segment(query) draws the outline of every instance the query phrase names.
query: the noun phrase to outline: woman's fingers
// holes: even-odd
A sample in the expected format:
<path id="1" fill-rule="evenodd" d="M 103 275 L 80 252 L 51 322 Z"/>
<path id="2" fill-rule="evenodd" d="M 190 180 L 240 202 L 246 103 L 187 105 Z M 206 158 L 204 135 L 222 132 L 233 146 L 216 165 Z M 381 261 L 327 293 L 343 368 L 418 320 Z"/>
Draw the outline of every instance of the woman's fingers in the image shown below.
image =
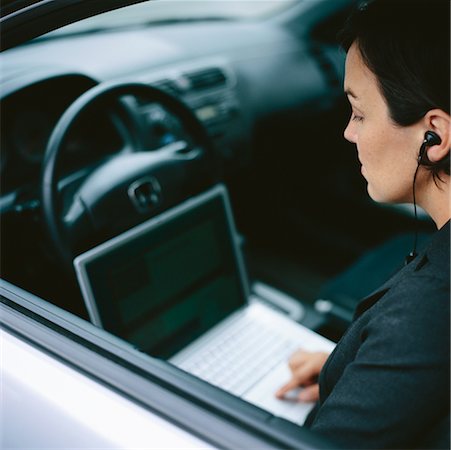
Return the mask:
<path id="1" fill-rule="evenodd" d="M 300 392 L 297 397 L 299 401 L 304 402 L 316 402 L 319 398 L 319 387 L 318 383 L 316 383 L 302 388 Z M 291 380 L 279 389 L 276 393 L 276 398 L 283 399 L 288 392 L 299 387 L 299 385 L 295 379 L 291 379 Z"/>
<path id="2" fill-rule="evenodd" d="M 314 402 L 318 401 L 319 397 L 319 387 L 318 383 L 308 386 L 301 390 L 301 391 L 298 396 L 298 399 L 303 402 Z"/>
<path id="3" fill-rule="evenodd" d="M 301 350 L 297 350 L 289 359 L 288 364 L 291 371 L 294 372 L 299 368 L 304 365 L 308 364 L 313 367 L 316 366 L 319 372 L 330 354 L 323 352 L 309 352 Z"/>
<path id="4" fill-rule="evenodd" d="M 282 398 L 290 391 L 299 387 L 306 387 L 299 395 L 299 399 L 303 401 L 313 401 L 309 399 L 317 399 L 319 395 L 318 391 L 316 380 L 328 356 L 328 353 L 318 352 L 308 352 L 300 350 L 294 353 L 289 360 L 289 365 L 292 375 L 291 379 L 280 388 L 275 394 L 277 398 Z"/>
<path id="5" fill-rule="evenodd" d="M 286 394 L 293 389 L 300 387 L 296 378 L 293 378 L 280 388 L 276 392 L 275 394 L 277 398 L 282 399 L 285 395 Z"/>
<path id="6" fill-rule="evenodd" d="M 312 383 L 312 378 L 316 378 L 318 374 L 314 366 L 306 362 L 305 364 L 292 371 L 292 378 L 285 384 L 276 392 L 276 397 L 281 398 L 288 392 L 291 390 L 304 385 Z"/>
<path id="7" fill-rule="evenodd" d="M 312 354 L 312 353 L 304 351 L 305 350 L 296 350 L 290 357 L 288 361 L 289 366 L 292 371 L 296 369 L 298 367 L 306 362 Z"/>

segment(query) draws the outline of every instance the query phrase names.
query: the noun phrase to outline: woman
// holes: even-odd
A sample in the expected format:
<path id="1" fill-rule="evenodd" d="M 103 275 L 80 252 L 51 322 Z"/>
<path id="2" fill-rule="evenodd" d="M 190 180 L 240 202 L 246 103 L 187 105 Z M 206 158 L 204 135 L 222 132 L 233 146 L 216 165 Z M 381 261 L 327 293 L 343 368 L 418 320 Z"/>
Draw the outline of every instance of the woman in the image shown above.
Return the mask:
<path id="1" fill-rule="evenodd" d="M 343 33 L 344 48 L 347 52 L 344 87 L 353 112 L 344 134 L 345 138 L 356 145 L 362 173 L 367 182 L 369 197 L 378 202 L 401 203 L 416 201 L 431 217 L 439 229 L 427 248 L 417 256 L 413 254 L 404 268 L 383 286 L 359 304 L 353 322 L 331 354 L 297 352 L 290 360 L 292 379 L 277 392 L 280 398 L 293 388 L 303 386 L 299 400 L 319 400 L 304 425 L 349 448 L 449 448 L 449 409 L 450 405 L 449 334 L 450 268 L 449 264 L 450 176 L 449 158 L 451 139 L 449 60 L 449 0 L 402 1 L 398 0 L 375 0 L 352 15 Z"/>

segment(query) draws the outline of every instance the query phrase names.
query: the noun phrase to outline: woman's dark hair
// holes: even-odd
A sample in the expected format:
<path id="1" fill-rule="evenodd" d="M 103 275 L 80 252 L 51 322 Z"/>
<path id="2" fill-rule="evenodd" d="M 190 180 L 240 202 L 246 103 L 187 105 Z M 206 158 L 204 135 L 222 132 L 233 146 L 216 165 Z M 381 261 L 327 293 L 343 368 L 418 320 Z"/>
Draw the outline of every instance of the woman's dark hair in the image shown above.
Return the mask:
<path id="1" fill-rule="evenodd" d="M 421 119 L 429 110 L 437 108 L 450 114 L 450 0 L 374 0 L 362 5 L 352 13 L 339 36 L 343 47 L 347 52 L 354 41 L 356 43 L 364 62 L 375 75 L 387 103 L 392 120 L 399 125 L 404 126 L 412 125 Z M 450 175 L 450 157 L 448 152 L 448 156 L 436 163 L 422 159 L 432 172 L 435 180 L 442 171 Z"/>

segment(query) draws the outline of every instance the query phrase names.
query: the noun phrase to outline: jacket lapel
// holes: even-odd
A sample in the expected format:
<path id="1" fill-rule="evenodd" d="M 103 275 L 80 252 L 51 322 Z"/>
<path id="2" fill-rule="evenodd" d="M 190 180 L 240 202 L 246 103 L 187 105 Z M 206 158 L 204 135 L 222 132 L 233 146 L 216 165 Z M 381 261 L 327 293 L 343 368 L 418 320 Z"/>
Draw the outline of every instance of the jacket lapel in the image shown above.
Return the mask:
<path id="1" fill-rule="evenodd" d="M 405 266 L 394 275 L 385 283 L 366 297 L 361 300 L 356 309 L 354 317 L 354 321 L 356 319 L 376 303 L 389 291 L 391 287 L 395 284 L 401 279 L 409 274 L 415 270 L 416 265 L 413 260 L 411 263 Z"/>

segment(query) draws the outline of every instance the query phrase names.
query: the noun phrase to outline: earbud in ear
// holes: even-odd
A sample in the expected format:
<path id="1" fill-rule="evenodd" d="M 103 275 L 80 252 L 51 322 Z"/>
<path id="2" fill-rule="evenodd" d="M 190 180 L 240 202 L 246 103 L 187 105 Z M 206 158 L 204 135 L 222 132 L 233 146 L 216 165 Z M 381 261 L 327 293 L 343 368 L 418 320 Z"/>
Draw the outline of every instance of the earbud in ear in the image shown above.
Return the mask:
<path id="1" fill-rule="evenodd" d="M 424 140 L 423 144 L 424 144 L 429 147 L 429 146 L 438 145 L 441 143 L 441 140 L 437 133 L 436 133 L 432 131 L 427 131 L 425 134 Z"/>
<path id="2" fill-rule="evenodd" d="M 420 148 L 418 159 L 418 164 L 421 164 L 423 156 L 427 147 L 440 144 L 441 140 L 437 133 L 436 133 L 432 131 L 427 131 L 424 136 L 424 140 Z"/>

